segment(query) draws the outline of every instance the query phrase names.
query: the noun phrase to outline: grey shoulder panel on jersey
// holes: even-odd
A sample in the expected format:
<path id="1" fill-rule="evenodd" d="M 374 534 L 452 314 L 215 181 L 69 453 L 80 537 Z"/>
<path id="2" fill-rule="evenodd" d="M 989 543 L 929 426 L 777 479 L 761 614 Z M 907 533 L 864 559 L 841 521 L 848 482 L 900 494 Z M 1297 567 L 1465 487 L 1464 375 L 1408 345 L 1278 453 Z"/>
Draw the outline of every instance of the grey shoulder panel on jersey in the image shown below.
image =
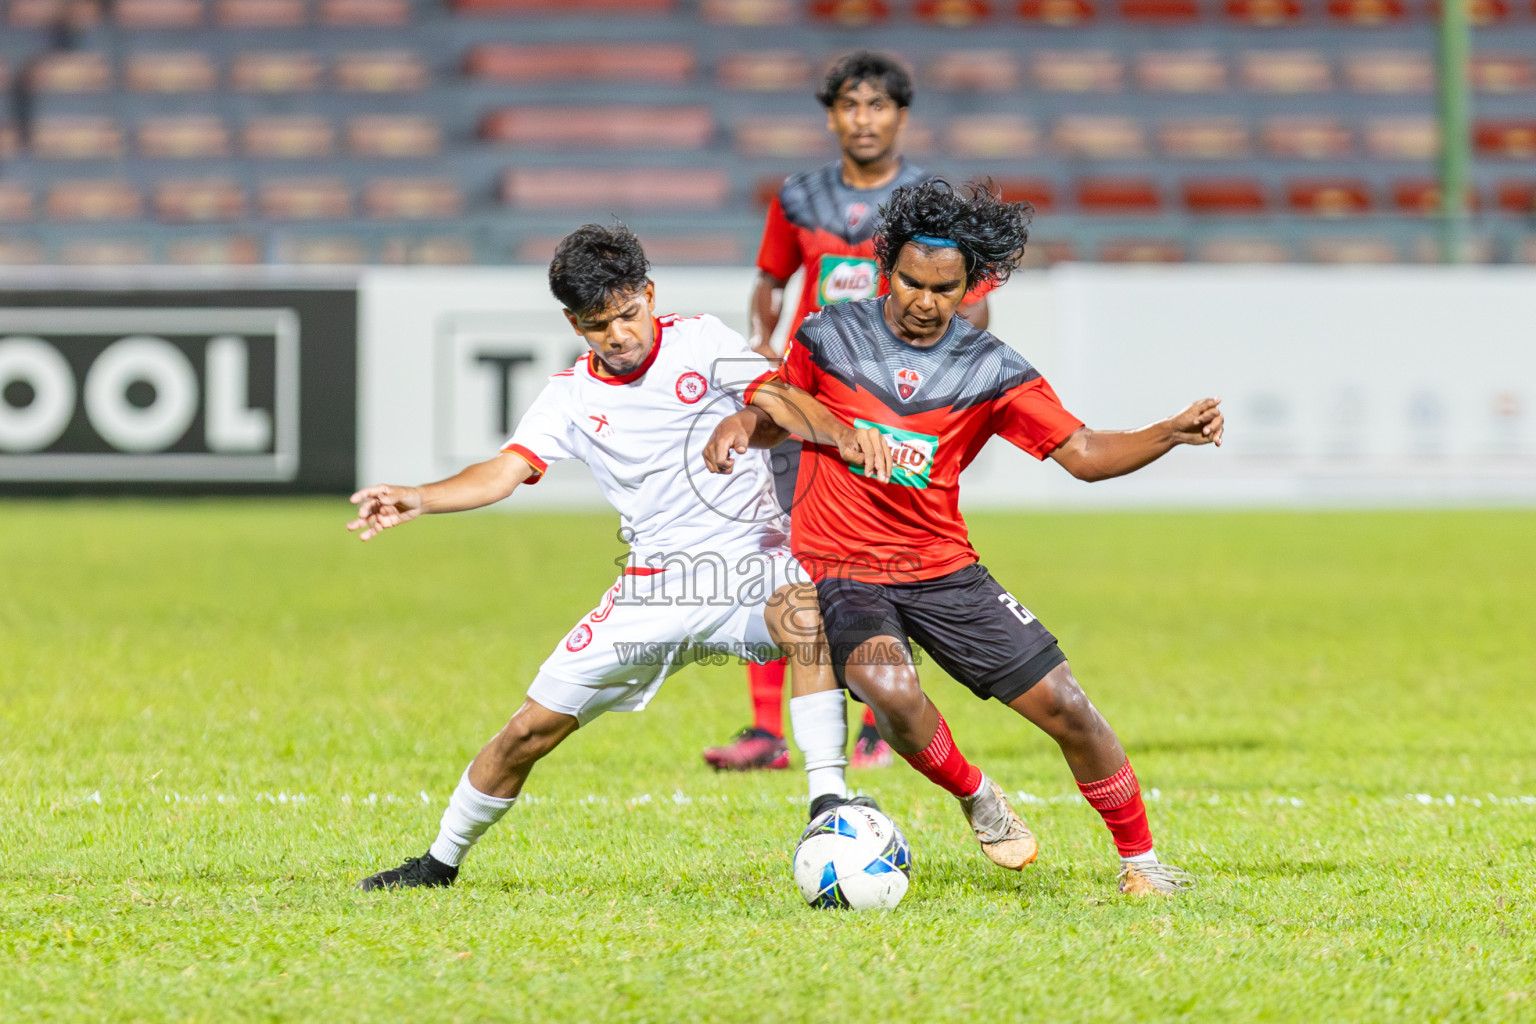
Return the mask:
<path id="1" fill-rule="evenodd" d="M 779 201 L 787 219 L 797 227 L 813 230 L 837 219 L 835 188 L 840 174 L 840 163 L 834 162 L 812 170 L 795 174 L 786 180 L 779 193 Z"/>

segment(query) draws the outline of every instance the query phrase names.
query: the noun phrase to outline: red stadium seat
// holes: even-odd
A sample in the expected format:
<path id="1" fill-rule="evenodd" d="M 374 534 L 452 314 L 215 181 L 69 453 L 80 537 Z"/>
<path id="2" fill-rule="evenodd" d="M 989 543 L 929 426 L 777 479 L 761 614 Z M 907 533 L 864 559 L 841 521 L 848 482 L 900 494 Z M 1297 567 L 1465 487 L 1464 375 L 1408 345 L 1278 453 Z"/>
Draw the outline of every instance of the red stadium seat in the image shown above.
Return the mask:
<path id="1" fill-rule="evenodd" d="M 149 246 L 141 242 L 123 239 L 85 239 L 69 241 L 59 248 L 59 262 L 70 265 L 122 266 L 147 264 L 152 261 Z"/>
<path id="2" fill-rule="evenodd" d="M 334 147 L 334 134 L 332 126 L 325 118 L 313 115 L 269 115 L 254 118 L 247 122 L 242 132 L 243 150 L 247 156 L 285 159 L 314 158 L 332 155 Z"/>
<path id="3" fill-rule="evenodd" d="M 1087 213 L 1121 215 L 1155 214 L 1162 210 L 1162 199 L 1157 185 L 1152 179 L 1136 178 L 1084 178 L 1077 183 L 1076 201 L 1079 208 Z"/>
<path id="4" fill-rule="evenodd" d="M 1261 134 L 1263 148 L 1268 155 L 1283 159 L 1311 159 L 1316 160 L 1339 159 L 1351 154 L 1353 143 L 1352 134 L 1348 128 L 1336 118 L 1313 116 L 1281 116 L 1265 119 Z"/>
<path id="5" fill-rule="evenodd" d="M 641 81 L 681 85 L 693 77 L 696 59 L 691 48 L 679 45 L 609 46 L 527 45 L 488 43 L 473 47 L 465 56 L 464 73 L 472 79 L 503 82 L 614 80 L 632 82 Z"/>
<path id="6" fill-rule="evenodd" d="M 125 67 L 125 79 L 128 90 L 138 92 L 176 94 L 209 92 L 217 87 L 217 73 L 209 56 L 200 52 L 139 52 L 128 57 Z"/>
<path id="7" fill-rule="evenodd" d="M 16 182 L 0 181 L 0 223 L 14 223 L 28 221 L 33 218 L 33 204 L 31 191 L 24 185 Z"/>
<path id="8" fill-rule="evenodd" d="M 1475 123 L 1473 135 L 1474 145 L 1478 155 L 1487 157 L 1517 159 L 1531 159 L 1536 156 L 1536 120 L 1480 120 Z"/>
<path id="9" fill-rule="evenodd" d="M 134 220 L 141 216 L 143 209 L 142 196 L 130 182 L 119 180 L 76 180 L 57 183 L 49 191 L 45 206 L 49 219 L 60 221 L 115 221 Z"/>
<path id="10" fill-rule="evenodd" d="M 228 28 L 279 28 L 302 27 L 307 23 L 307 14 L 304 0 L 216 0 L 215 19 L 219 25 Z"/>
<path id="11" fill-rule="evenodd" d="M 1504 0 L 1468 0 L 1468 20 L 1473 27 L 1484 27 L 1496 25 L 1507 20 L 1511 12 L 1509 3 Z M 1437 23 L 1441 12 L 1441 6 L 1438 0 L 1429 0 L 1427 7 L 1427 16 Z"/>
<path id="12" fill-rule="evenodd" d="M 419 91 L 427 85 L 431 76 L 426 66 L 416 54 L 403 51 L 343 52 L 337 55 L 333 67 L 332 75 L 335 86 L 340 91 L 358 93 L 399 93 Z"/>
<path id="13" fill-rule="evenodd" d="M 1307 50 L 1286 50 L 1282 51 L 1251 51 L 1243 53 L 1240 58 L 1241 76 L 1245 86 L 1255 92 L 1288 94 L 1295 93 L 1324 92 L 1333 89 L 1331 70 L 1323 53 Z"/>
<path id="14" fill-rule="evenodd" d="M 1327 0 L 1327 14 L 1332 21 L 1357 26 L 1378 26 L 1403 21 L 1407 15 L 1407 8 L 1403 0 Z"/>
<path id="15" fill-rule="evenodd" d="M 1101 50 L 1074 50 L 1070 51 L 1041 51 L 1036 54 L 1032 69 L 1035 85 L 1044 91 L 1063 92 L 1117 92 L 1122 88 L 1124 71 L 1121 61 L 1112 52 Z"/>
<path id="16" fill-rule="evenodd" d="M 756 92 L 797 92 L 808 90 L 813 80 L 814 69 L 809 59 L 796 50 L 773 50 L 729 54 L 722 56 L 716 65 L 716 80 L 723 87 L 734 90 Z"/>
<path id="17" fill-rule="evenodd" d="M 317 56 L 307 52 L 250 52 L 237 55 L 231 67 L 230 83 L 232 88 L 240 92 L 263 93 L 289 93 L 317 91 L 321 87 L 323 76 L 323 66 Z"/>
<path id="18" fill-rule="evenodd" d="M 1034 121 L 1024 116 L 1011 114 L 956 115 L 948 120 L 944 149 L 955 158 L 992 159 L 1023 158 L 1035 155 L 1039 148 L 1039 131 Z"/>
<path id="19" fill-rule="evenodd" d="M 100 93 L 110 91 L 112 84 L 112 70 L 105 54 L 93 51 L 60 51 L 41 55 L 29 67 L 26 75 L 28 84 L 33 91 L 44 93 Z"/>
<path id="20" fill-rule="evenodd" d="M 304 221 L 346 219 L 352 215 L 351 193 L 345 182 L 339 179 L 323 178 L 319 179 L 277 179 L 260 182 L 257 192 L 257 204 L 261 216 L 269 220 Z"/>
<path id="21" fill-rule="evenodd" d="M 1120 239 L 1107 241 L 1101 246 L 1099 257 L 1102 262 L 1113 263 L 1179 263 L 1185 260 L 1184 248 L 1180 242 L 1170 239 Z"/>
<path id="22" fill-rule="evenodd" d="M 1141 122 L 1135 118 L 1109 115 L 1070 115 L 1059 118 L 1054 127 L 1053 140 L 1057 149 L 1066 156 L 1087 159 L 1109 159 L 1132 158 L 1146 155 L 1147 151 L 1145 136 Z"/>
<path id="23" fill-rule="evenodd" d="M 613 208 L 634 209 L 716 209 L 724 206 L 729 194 L 729 180 L 724 172 L 710 168 L 631 168 L 609 169 L 579 168 L 529 168 L 509 170 L 503 179 L 502 198 L 510 205 L 527 208 L 564 209 L 603 211 Z"/>
<path id="24" fill-rule="evenodd" d="M 913 13 L 920 22 L 951 28 L 971 27 L 992 16 L 992 5 L 986 0 L 917 0 Z"/>
<path id="25" fill-rule="evenodd" d="M 457 217 L 463 212 L 464 198 L 457 182 L 441 179 L 375 179 L 366 184 L 363 196 L 363 206 L 368 215 L 374 219 L 431 220 Z"/>
<path id="26" fill-rule="evenodd" d="M 74 115 L 53 115 L 39 118 L 32 127 L 31 148 L 35 156 L 52 159 L 108 159 L 122 156 L 124 147 L 122 131 L 116 121 L 110 117 Z"/>
<path id="27" fill-rule="evenodd" d="M 522 106 L 493 111 L 482 118 L 478 134 L 487 141 L 534 147 L 622 149 L 697 149 L 708 145 L 714 133 L 712 109 L 704 106 L 648 106 L 550 107 Z"/>
<path id="28" fill-rule="evenodd" d="M 213 115 L 192 114 L 188 115 L 169 115 L 146 118 L 137 125 L 137 149 L 144 157 L 161 159 L 226 157 L 230 154 L 231 146 L 229 133 L 222 119 Z"/>
<path id="29" fill-rule="evenodd" d="M 339 27 L 395 27 L 407 25 L 411 20 L 411 8 L 409 0 L 319 0 L 317 16 L 318 22 L 323 25 Z"/>
<path id="30" fill-rule="evenodd" d="M 113 7 L 115 19 L 121 27 L 131 29 L 170 29 L 195 27 L 202 24 L 204 19 L 204 6 L 202 0 L 116 0 Z"/>
<path id="31" fill-rule="evenodd" d="M 1228 237 L 1208 240 L 1201 245 L 1195 257 L 1202 262 L 1247 264 L 1252 263 L 1271 264 L 1284 263 L 1290 260 L 1291 254 L 1285 245 L 1273 239 L 1260 237 Z"/>
<path id="32" fill-rule="evenodd" d="M 1157 51 L 1143 52 L 1137 56 L 1135 75 L 1140 88 L 1149 92 L 1187 93 L 1222 93 L 1228 90 L 1228 78 L 1226 65 L 1220 56 L 1213 50 L 1194 50 L 1190 51 Z"/>
<path id="33" fill-rule="evenodd" d="M 1524 94 L 1536 91 L 1536 67 L 1531 56 L 1518 53 L 1500 53 L 1485 52 L 1472 54 L 1471 73 L 1473 84 L 1478 91 L 1490 94 Z"/>
<path id="34" fill-rule="evenodd" d="M 1322 238 L 1309 241 L 1306 248 L 1309 258 L 1315 262 L 1327 264 L 1386 264 L 1398 262 L 1401 256 L 1396 245 L 1389 239 L 1381 237 L 1358 237 L 1354 238 Z"/>
<path id="35" fill-rule="evenodd" d="M 1343 62 L 1344 76 L 1350 88 L 1361 93 L 1403 94 L 1429 93 L 1435 88 L 1436 73 L 1433 61 L 1427 53 L 1415 51 L 1365 51 L 1345 55 Z"/>
<path id="36" fill-rule="evenodd" d="M 164 180 L 157 183 L 154 193 L 153 204 L 157 217 L 163 221 L 181 223 L 225 222 L 244 218 L 246 211 L 246 197 L 243 189 L 235 181 L 219 178 L 212 179 Z"/>
<path id="37" fill-rule="evenodd" d="M 1020 0 L 1017 12 L 1021 19 L 1058 27 L 1070 27 L 1094 20 L 1097 12 L 1093 0 Z"/>
<path id="38" fill-rule="evenodd" d="M 1201 17 L 1199 0 L 1118 0 L 1118 12 L 1121 19 L 1134 22 L 1168 24 L 1185 24 L 1199 21 Z"/>
<path id="39" fill-rule="evenodd" d="M 461 238 L 449 237 L 433 237 L 421 239 L 391 239 L 384 244 L 380 251 L 379 263 L 391 264 L 438 265 L 466 265 L 474 262 L 474 247 Z"/>
<path id="40" fill-rule="evenodd" d="M 285 238 L 278 248 L 278 261 L 282 263 L 306 265 L 358 265 L 367 262 L 366 250 L 359 240 L 349 237 L 326 237 L 322 238 Z"/>
<path id="41" fill-rule="evenodd" d="M 700 13 L 705 21 L 716 24 L 747 26 L 761 26 L 791 24 L 798 20 L 802 0 L 701 0 Z"/>
<path id="42" fill-rule="evenodd" d="M 1048 179 L 1023 178 L 1005 179 L 997 181 L 1002 200 L 1009 202 L 1018 202 L 1023 201 L 1031 203 L 1038 212 L 1045 213 L 1053 211 L 1056 207 L 1057 196 L 1055 183 Z"/>
<path id="43" fill-rule="evenodd" d="M 1391 189 L 1393 207 L 1403 212 L 1425 216 L 1437 216 L 1440 212 L 1441 190 L 1437 181 L 1425 179 L 1413 179 L 1394 182 Z M 1480 208 L 1480 197 L 1475 187 L 1469 187 L 1465 194 L 1466 209 L 1472 212 Z"/>
<path id="44" fill-rule="evenodd" d="M 1176 159 L 1239 159 L 1250 155 L 1250 141 L 1246 119 L 1234 116 L 1216 116 L 1166 121 L 1158 127 L 1159 148 L 1165 156 Z"/>
<path id="45" fill-rule="evenodd" d="M 1536 180 L 1517 181 L 1513 180 L 1500 181 L 1497 187 L 1497 200 L 1499 208 L 1508 212 L 1527 217 L 1536 216 Z"/>
<path id="46" fill-rule="evenodd" d="M 1431 116 L 1400 116 L 1375 118 L 1366 122 L 1364 133 L 1366 149 L 1370 155 L 1382 159 L 1425 161 L 1433 160 L 1440 150 L 1440 135 L 1437 121 Z"/>
<path id="47" fill-rule="evenodd" d="M 738 119 L 735 126 L 736 149 L 745 156 L 789 158 L 824 156 L 832 152 L 834 144 L 822 121 L 797 114 L 791 115 L 762 115 Z"/>
<path id="48" fill-rule="evenodd" d="M 183 265 L 254 265 L 262 262 L 262 251 L 258 242 L 253 238 L 242 236 L 229 237 L 206 237 L 176 240 L 166 246 L 167 263 Z"/>
<path id="49" fill-rule="evenodd" d="M 1239 24 L 1257 27 L 1278 27 L 1295 26 L 1301 22 L 1303 13 L 1301 4 L 1296 0 L 1226 0 L 1225 11 L 1228 20 Z"/>
<path id="50" fill-rule="evenodd" d="M 1021 68 L 1017 56 L 1009 50 L 962 50 L 938 53 L 928 67 L 926 77 L 933 86 L 941 91 L 962 92 L 1013 92 L 1020 87 L 1022 80 Z"/>
<path id="51" fill-rule="evenodd" d="M 80 2 L 76 0 L 10 0 L 8 22 L 13 28 L 28 29 L 49 29 L 65 24 L 78 31 L 95 27 L 101 19 L 101 4 L 95 0 Z"/>
<path id="52" fill-rule="evenodd" d="M 886 20 L 890 14 L 890 4 L 885 0 L 810 0 L 808 12 L 813 19 L 846 28 L 858 28 L 870 26 Z"/>
<path id="53" fill-rule="evenodd" d="M 655 16 L 671 14 L 678 8 L 677 0 L 450 0 L 454 13 L 471 15 L 590 16 Z"/>
<path id="54" fill-rule="evenodd" d="M 1315 179 L 1288 182 L 1286 186 L 1286 203 L 1293 212 L 1320 217 L 1337 218 L 1361 215 L 1371 210 L 1372 202 L 1369 187 L 1364 181 L 1353 179 Z"/>
<path id="55" fill-rule="evenodd" d="M 0 266 L 34 265 L 44 263 L 44 253 L 42 247 L 34 242 L 24 240 L 0 238 Z"/>
<path id="56" fill-rule="evenodd" d="M 364 157 L 425 157 L 437 155 L 441 147 L 440 127 L 438 121 L 425 115 L 395 114 L 356 115 L 348 121 L 346 131 L 348 150 L 354 155 Z"/>
<path id="57" fill-rule="evenodd" d="M 1255 178 L 1223 178 L 1219 179 L 1195 179 L 1186 181 L 1181 185 L 1185 207 L 1192 213 L 1210 215 L 1256 216 L 1264 213 L 1269 205 L 1264 185 Z"/>

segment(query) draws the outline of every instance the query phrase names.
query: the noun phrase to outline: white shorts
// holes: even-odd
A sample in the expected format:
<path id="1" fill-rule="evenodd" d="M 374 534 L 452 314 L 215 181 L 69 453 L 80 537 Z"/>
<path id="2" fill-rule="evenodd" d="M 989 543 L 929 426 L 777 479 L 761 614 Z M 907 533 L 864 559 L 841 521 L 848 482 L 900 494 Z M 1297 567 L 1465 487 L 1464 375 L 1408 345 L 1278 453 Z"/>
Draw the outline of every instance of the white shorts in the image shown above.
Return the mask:
<path id="1" fill-rule="evenodd" d="M 716 555 L 687 564 L 679 559 L 660 571 L 628 568 L 591 613 L 583 617 L 539 669 L 527 696 L 549 709 L 576 717 L 582 726 L 608 711 L 639 711 L 649 703 L 667 677 L 691 663 L 708 659 L 744 659 L 763 664 L 783 656 L 769 636 L 764 617 L 768 599 L 785 583 L 810 582 L 797 561 L 784 549 L 724 558 Z"/>

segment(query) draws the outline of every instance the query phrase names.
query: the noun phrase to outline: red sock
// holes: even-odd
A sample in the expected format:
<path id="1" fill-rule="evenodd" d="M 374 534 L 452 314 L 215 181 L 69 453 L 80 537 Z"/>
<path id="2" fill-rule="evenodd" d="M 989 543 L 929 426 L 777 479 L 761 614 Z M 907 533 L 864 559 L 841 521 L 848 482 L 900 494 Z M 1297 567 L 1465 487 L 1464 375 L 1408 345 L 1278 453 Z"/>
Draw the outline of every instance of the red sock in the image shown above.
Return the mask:
<path id="1" fill-rule="evenodd" d="M 863 718 L 863 725 L 877 729 L 875 718 L 872 710 L 866 705 Z"/>
<path id="2" fill-rule="evenodd" d="M 1087 784 L 1077 783 L 1086 801 L 1100 813 L 1112 834 L 1120 856 L 1131 857 L 1146 853 L 1153 849 L 1153 841 L 1137 778 L 1129 760 L 1110 778 Z"/>
<path id="3" fill-rule="evenodd" d="M 981 786 L 982 775 L 981 770 L 969 763 L 955 745 L 947 723 L 940 714 L 938 728 L 930 744 L 923 750 L 914 754 L 902 754 L 903 758 L 928 779 L 957 797 L 972 796 Z"/>
<path id="4" fill-rule="evenodd" d="M 753 725 L 770 733 L 776 737 L 783 737 L 782 712 L 782 699 L 787 659 L 781 659 L 765 664 L 748 663 L 747 670 L 754 718 Z"/>

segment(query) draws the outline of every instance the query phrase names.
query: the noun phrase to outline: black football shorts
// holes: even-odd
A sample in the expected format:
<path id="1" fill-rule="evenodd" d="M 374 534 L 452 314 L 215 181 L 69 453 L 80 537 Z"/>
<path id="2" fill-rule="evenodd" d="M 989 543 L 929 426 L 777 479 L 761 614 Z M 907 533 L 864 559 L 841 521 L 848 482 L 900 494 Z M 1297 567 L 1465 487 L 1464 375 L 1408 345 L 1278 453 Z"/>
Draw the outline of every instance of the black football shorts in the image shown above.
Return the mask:
<path id="1" fill-rule="evenodd" d="M 1054 636 L 978 562 L 937 579 L 900 583 L 874 583 L 831 576 L 817 583 L 820 614 L 838 684 L 846 687 L 845 670 L 857 647 L 873 637 L 895 637 L 911 652 L 909 640 L 917 642 L 937 664 L 981 699 L 995 698 L 1005 703 L 1019 697 L 1065 659 Z"/>

